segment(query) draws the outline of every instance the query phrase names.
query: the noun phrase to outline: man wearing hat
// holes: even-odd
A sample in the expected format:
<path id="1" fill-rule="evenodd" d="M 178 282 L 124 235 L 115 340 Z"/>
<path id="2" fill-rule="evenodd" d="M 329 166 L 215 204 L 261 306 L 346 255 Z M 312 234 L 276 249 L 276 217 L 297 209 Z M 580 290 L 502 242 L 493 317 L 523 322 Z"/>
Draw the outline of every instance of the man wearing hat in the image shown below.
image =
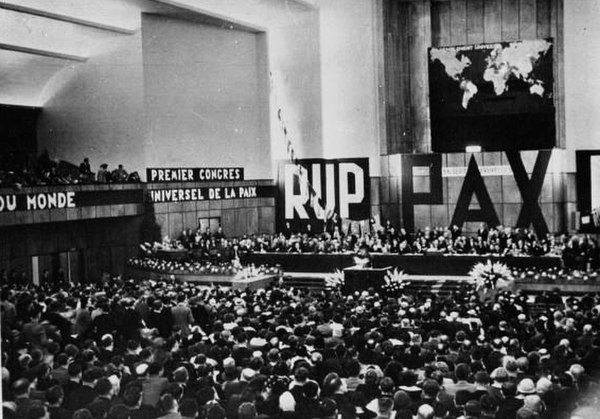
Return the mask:
<path id="1" fill-rule="evenodd" d="M 504 399 L 500 403 L 500 407 L 496 415 L 496 419 L 511 419 L 515 418 L 516 412 L 522 407 L 524 403 L 523 399 L 517 398 L 517 387 L 515 383 L 511 381 L 507 381 L 502 384 L 502 392 Z"/>
<path id="2" fill-rule="evenodd" d="M 532 379 L 528 378 L 523 378 L 519 383 L 517 387 L 517 398 L 522 399 L 523 399 L 528 395 L 534 394 L 536 393 L 536 389 L 535 384 Z"/>

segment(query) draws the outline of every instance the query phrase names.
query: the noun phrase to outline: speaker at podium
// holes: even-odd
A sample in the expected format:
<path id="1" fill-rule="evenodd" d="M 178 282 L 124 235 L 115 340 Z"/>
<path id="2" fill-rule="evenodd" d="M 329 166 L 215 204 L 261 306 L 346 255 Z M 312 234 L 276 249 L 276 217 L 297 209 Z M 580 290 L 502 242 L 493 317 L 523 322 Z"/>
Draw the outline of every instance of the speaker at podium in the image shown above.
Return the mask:
<path id="1" fill-rule="evenodd" d="M 344 269 L 344 285 L 343 290 L 344 294 L 351 294 L 357 291 L 360 292 L 372 288 L 377 292 L 381 291 L 382 287 L 385 282 L 385 277 L 388 271 L 389 271 L 393 268 L 389 266 L 388 267 L 376 268 L 352 267 Z"/>

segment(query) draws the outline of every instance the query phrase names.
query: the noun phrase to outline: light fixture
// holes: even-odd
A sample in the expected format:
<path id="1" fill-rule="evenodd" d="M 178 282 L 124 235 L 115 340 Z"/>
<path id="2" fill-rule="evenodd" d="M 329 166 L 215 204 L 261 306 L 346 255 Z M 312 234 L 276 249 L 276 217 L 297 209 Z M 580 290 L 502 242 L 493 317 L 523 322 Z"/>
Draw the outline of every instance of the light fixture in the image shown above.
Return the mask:
<path id="1" fill-rule="evenodd" d="M 465 151 L 467 153 L 478 153 L 482 151 L 482 150 L 481 146 L 476 145 L 466 146 Z"/>

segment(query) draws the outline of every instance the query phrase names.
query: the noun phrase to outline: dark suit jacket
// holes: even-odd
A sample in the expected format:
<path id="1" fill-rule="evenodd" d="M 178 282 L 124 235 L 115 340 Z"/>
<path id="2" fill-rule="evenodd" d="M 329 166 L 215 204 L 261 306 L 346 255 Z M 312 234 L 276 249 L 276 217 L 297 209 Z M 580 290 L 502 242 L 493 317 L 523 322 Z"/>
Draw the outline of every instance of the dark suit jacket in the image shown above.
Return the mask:
<path id="1" fill-rule="evenodd" d="M 48 410 L 50 415 L 50 419 L 71 419 L 72 417 L 72 412 L 69 410 L 61 406 L 57 407 L 48 407 Z"/>
<path id="2" fill-rule="evenodd" d="M 74 390 L 70 395 L 68 400 L 65 399 L 64 406 L 73 411 L 83 408 L 94 400 L 98 396 L 94 389 L 88 386 L 82 385 L 81 387 Z"/>

